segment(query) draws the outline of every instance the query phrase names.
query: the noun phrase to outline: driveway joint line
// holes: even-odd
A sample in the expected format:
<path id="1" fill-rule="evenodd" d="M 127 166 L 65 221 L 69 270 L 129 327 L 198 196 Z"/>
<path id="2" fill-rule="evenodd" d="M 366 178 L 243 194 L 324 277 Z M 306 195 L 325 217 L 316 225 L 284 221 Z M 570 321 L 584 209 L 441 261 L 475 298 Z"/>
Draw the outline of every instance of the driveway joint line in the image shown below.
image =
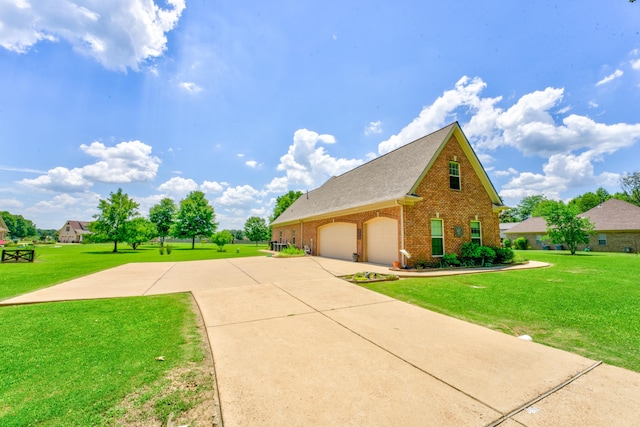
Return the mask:
<path id="1" fill-rule="evenodd" d="M 235 264 L 229 259 L 227 259 L 227 263 L 231 264 L 231 265 L 245 275 L 258 284 L 263 284 L 244 270 L 242 268 Z"/>
<path id="2" fill-rule="evenodd" d="M 329 320 L 378 348 L 430 377 L 447 386 L 450 387 L 475 401 L 499 414 L 503 414 L 504 413 L 487 403 L 482 401 L 474 396 L 447 382 L 435 375 L 425 370 L 397 354 L 382 346 L 374 341 L 355 331 L 331 317 L 326 313 L 315 308 L 299 298 L 284 289 L 281 288 L 274 284 L 277 287 L 302 303 L 306 305 Z"/>
<path id="3" fill-rule="evenodd" d="M 149 286 L 141 295 L 142 296 L 146 296 L 149 291 L 167 274 L 176 266 L 176 262 L 173 262 L 173 265 L 168 269 Z"/>

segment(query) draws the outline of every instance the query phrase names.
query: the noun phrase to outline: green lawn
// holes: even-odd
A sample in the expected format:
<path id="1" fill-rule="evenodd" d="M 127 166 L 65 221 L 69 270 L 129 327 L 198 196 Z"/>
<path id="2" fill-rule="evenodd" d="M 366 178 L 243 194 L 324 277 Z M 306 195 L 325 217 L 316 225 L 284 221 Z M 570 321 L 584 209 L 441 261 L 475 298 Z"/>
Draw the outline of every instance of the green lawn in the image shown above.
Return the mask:
<path id="1" fill-rule="evenodd" d="M 0 352 L 2 359 L 0 366 L 0 426 L 82 426 L 113 425 L 126 411 L 120 405 L 124 398 L 145 385 L 162 384 L 164 374 L 172 368 L 204 362 L 204 351 L 196 327 L 195 317 L 187 293 L 161 296 L 66 302 L 0 307 Z M 197 403 L 197 396 L 169 396 L 172 411 Z M 148 416 L 165 422 L 169 413 L 160 406 L 153 409 Z M 212 387 L 210 379 L 201 383 L 199 387 Z M 164 361 L 156 361 L 158 356 L 164 356 Z"/>
<path id="2" fill-rule="evenodd" d="M 266 256 L 258 250 L 265 249 L 266 245 L 245 244 L 225 245 L 225 252 L 218 252 L 216 245 L 196 243 L 195 249 L 191 249 L 191 243 L 172 244 L 173 249 L 171 254 L 160 255 L 159 245 L 151 245 L 143 246 L 134 251 L 123 244 L 119 245 L 119 253 L 111 253 L 114 244 L 65 245 L 42 245 L 36 247 L 36 258 L 34 263 L 0 263 L 0 300 L 32 291 L 44 287 L 131 262 L 170 262 L 254 256 Z"/>
<path id="3" fill-rule="evenodd" d="M 201 373 L 209 368 L 190 298 L 186 293 L 161 296 L 52 303 L 0 307 L 0 426 L 21 426 L 32 425 L 55 426 L 127 425 L 139 422 L 165 425 L 169 413 L 183 414 L 202 400 L 203 390 L 213 388 L 211 377 Z M 215 245 L 199 244 L 192 250 L 189 244 L 173 244 L 173 253 L 160 255 L 159 246 L 145 246 L 135 251 L 123 246 L 115 255 L 110 244 L 52 245 L 37 246 L 35 263 L 0 263 L 0 300 L 122 264 L 133 262 L 183 261 L 265 255 L 258 251 L 266 246 L 253 244 L 227 245 L 224 252 L 218 252 Z M 166 375 L 176 372 L 189 387 L 184 390 L 169 384 Z M 135 408 L 132 421 L 127 405 Z M 164 361 L 156 361 L 158 356 L 164 356 Z"/>
<path id="4" fill-rule="evenodd" d="M 535 341 L 640 372 L 640 255 L 586 252 L 571 257 L 568 252 L 542 251 L 517 251 L 520 257 L 552 263 L 552 267 L 539 269 L 434 278 L 420 278 L 362 285 L 368 288 L 435 311 L 515 335 L 529 334 Z"/>

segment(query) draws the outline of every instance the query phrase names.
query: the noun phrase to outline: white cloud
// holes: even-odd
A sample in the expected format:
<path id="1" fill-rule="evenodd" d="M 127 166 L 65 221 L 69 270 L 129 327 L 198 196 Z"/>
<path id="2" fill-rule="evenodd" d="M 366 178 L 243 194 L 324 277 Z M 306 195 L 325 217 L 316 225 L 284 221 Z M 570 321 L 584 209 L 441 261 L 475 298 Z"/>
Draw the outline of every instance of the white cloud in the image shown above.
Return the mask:
<path id="1" fill-rule="evenodd" d="M 198 190 L 198 184 L 193 180 L 180 177 L 173 177 L 160 185 L 157 189 L 162 192 L 170 194 L 174 199 L 178 200 L 184 197 L 192 191 Z"/>
<path id="2" fill-rule="evenodd" d="M 0 208 L 1 206 L 3 210 L 18 209 L 22 209 L 24 205 L 22 201 L 15 199 L 0 199 Z"/>
<path id="3" fill-rule="evenodd" d="M 252 168 L 256 168 L 258 166 L 258 162 L 253 160 L 250 160 L 245 162 L 245 165 Z"/>
<path id="4" fill-rule="evenodd" d="M 261 203 L 262 193 L 249 185 L 244 185 L 242 186 L 230 187 L 226 189 L 220 197 L 215 200 L 215 202 L 226 207 L 240 208 L 249 209 Z"/>
<path id="5" fill-rule="evenodd" d="M 197 93 L 203 90 L 200 86 L 193 82 L 180 82 L 179 85 L 180 87 L 190 93 Z"/>
<path id="6" fill-rule="evenodd" d="M 508 176 L 517 174 L 518 172 L 517 170 L 511 167 L 506 170 L 498 170 L 494 172 L 494 175 L 501 177 L 504 176 Z"/>
<path id="7" fill-rule="evenodd" d="M 223 184 L 213 181 L 204 181 L 200 186 L 200 190 L 207 194 L 218 193 L 222 191 L 223 191 L 224 187 L 229 185 L 227 183 L 223 183 Z"/>
<path id="8" fill-rule="evenodd" d="M 630 64 L 632 68 L 633 69 L 639 71 L 640 71 L 640 59 L 635 59 L 631 61 L 630 60 Z"/>
<path id="9" fill-rule="evenodd" d="M 148 181 L 155 178 L 160 161 L 157 157 L 151 155 L 152 147 L 139 141 L 120 142 L 115 147 L 108 147 L 99 142 L 94 142 L 88 146 L 83 144 L 79 147 L 87 154 L 98 159 L 98 162 L 83 167 L 70 169 L 63 167 L 56 167 L 50 170 L 46 174 L 33 179 L 22 179 L 19 183 L 37 189 L 65 192 L 83 192 L 92 187 L 94 182 L 113 183 L 124 183 Z"/>
<path id="10" fill-rule="evenodd" d="M 332 135 L 321 134 L 305 129 L 299 129 L 294 133 L 293 144 L 289 146 L 288 152 L 281 157 L 277 170 L 286 172 L 287 187 L 296 186 L 310 188 L 315 188 L 331 176 L 341 174 L 361 164 L 363 160 L 355 159 L 336 158 L 326 153 L 324 147 L 317 147 L 320 143 L 333 144 L 337 141 Z M 273 187 L 274 181 L 268 186 Z M 282 179 L 278 183 L 282 184 Z"/>
<path id="11" fill-rule="evenodd" d="M 370 122 L 368 126 L 366 127 L 364 132 L 366 136 L 367 135 L 378 134 L 382 133 L 382 122 L 380 121 L 376 121 L 374 122 Z"/>
<path id="12" fill-rule="evenodd" d="M 56 42 L 61 39 L 70 43 L 75 50 L 94 58 L 108 69 L 125 70 L 129 68 L 137 71 L 143 61 L 163 55 L 167 42 L 166 33 L 175 27 L 185 7 L 185 0 L 165 0 L 166 8 L 162 8 L 152 0 L 141 0 L 78 1 L 52 2 L 41 1 L 33 2 L 21 1 L 0 3 L 0 47 L 23 54 L 40 41 Z"/>
<path id="13" fill-rule="evenodd" d="M 596 83 L 596 86 L 600 86 L 608 83 L 620 77 L 624 74 L 622 70 L 618 69 L 617 69 L 610 75 L 605 77 L 601 80 Z"/>

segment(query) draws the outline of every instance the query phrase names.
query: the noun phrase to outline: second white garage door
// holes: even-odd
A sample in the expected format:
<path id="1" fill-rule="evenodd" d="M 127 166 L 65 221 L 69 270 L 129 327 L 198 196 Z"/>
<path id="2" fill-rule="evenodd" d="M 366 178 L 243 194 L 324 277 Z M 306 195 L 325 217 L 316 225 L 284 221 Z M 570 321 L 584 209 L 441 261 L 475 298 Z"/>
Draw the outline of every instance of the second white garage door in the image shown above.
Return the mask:
<path id="1" fill-rule="evenodd" d="M 365 224 L 366 251 L 368 262 L 391 265 L 393 261 L 398 261 L 399 257 L 398 236 L 398 220 L 387 218 L 377 218 L 370 221 Z"/>
<path id="2" fill-rule="evenodd" d="M 357 251 L 357 231 L 356 224 L 350 223 L 344 223 L 338 222 L 324 226 L 319 229 L 319 256 L 352 260 L 352 254 Z"/>

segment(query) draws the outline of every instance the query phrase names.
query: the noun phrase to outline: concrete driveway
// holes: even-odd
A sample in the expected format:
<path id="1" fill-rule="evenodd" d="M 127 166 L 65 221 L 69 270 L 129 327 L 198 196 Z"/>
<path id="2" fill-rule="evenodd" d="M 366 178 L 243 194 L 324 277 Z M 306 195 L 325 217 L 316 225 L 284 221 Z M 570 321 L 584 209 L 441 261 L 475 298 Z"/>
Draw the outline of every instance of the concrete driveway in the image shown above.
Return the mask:
<path id="1" fill-rule="evenodd" d="M 283 259 L 257 257 L 207 261 L 129 264 L 0 302 L 5 304 L 157 294 L 191 291 L 200 307 L 211 344 L 217 379 L 224 426 L 393 425 L 403 426 L 454 425 L 553 426 L 638 425 L 640 410 L 640 374 L 523 340 L 407 304 L 348 283 L 334 276 L 363 270 L 387 272 L 385 267 L 312 257 Z"/>

